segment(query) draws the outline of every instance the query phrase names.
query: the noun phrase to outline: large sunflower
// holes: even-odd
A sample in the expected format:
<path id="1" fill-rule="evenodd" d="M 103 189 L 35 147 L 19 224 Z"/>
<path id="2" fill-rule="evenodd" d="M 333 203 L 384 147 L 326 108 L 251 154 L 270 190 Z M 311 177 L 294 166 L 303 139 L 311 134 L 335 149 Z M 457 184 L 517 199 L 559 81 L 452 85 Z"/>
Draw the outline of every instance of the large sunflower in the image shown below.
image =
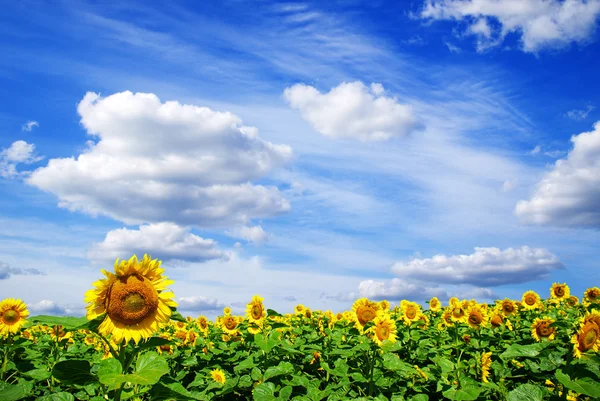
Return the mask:
<path id="1" fill-rule="evenodd" d="M 220 322 L 220 326 L 223 331 L 227 334 L 234 335 L 238 333 L 238 325 L 243 321 L 243 317 L 239 316 L 227 315 L 222 318 Z"/>
<path id="2" fill-rule="evenodd" d="M 413 322 L 419 319 L 421 310 L 420 305 L 414 302 L 409 301 L 405 300 L 401 300 L 400 306 L 402 313 L 402 318 L 405 324 L 409 325 Z"/>
<path id="3" fill-rule="evenodd" d="M 467 323 L 473 328 L 478 329 L 487 325 L 489 318 L 486 310 L 480 305 L 471 305 L 467 311 Z"/>
<path id="4" fill-rule="evenodd" d="M 356 322 L 355 327 L 360 330 L 366 325 L 366 323 L 376 318 L 377 313 L 381 308 L 379 303 L 370 301 L 366 298 L 362 298 L 355 301 L 352 308 L 354 313 L 354 317 Z"/>
<path id="5" fill-rule="evenodd" d="M 573 343 L 573 353 L 576 358 L 581 358 L 583 353 L 590 350 L 597 353 L 600 348 L 600 329 L 598 325 L 591 321 L 583 324 L 578 333 L 573 335 L 570 342 Z"/>
<path id="6" fill-rule="evenodd" d="M 153 260 L 146 254 L 140 262 L 135 255 L 127 261 L 117 259 L 114 266 L 115 274 L 102 270 L 102 273 L 108 278 L 99 280 L 92 284 L 97 288 L 87 291 L 84 298 L 87 303 L 87 318 L 91 320 L 106 313 L 106 315 L 99 328 L 100 333 L 104 335 L 112 334 L 112 338 L 115 343 L 119 343 L 124 340 L 127 342 L 132 339 L 137 343 L 143 338 L 149 338 L 161 327 L 169 323 L 171 315 L 170 307 L 174 307 L 178 304 L 173 300 L 174 294 L 165 288 L 174 282 L 163 275 L 164 269 L 160 268 L 161 262 L 157 259 Z"/>
<path id="7" fill-rule="evenodd" d="M 531 327 L 532 336 L 536 341 L 540 342 L 544 340 L 553 340 L 556 334 L 555 328 L 549 326 L 555 321 L 548 318 L 535 318 L 535 319 Z"/>
<path id="8" fill-rule="evenodd" d="M 536 309 L 540 309 L 542 305 L 540 296 L 535 292 L 530 290 L 525 292 L 522 297 L 522 302 L 521 304 L 523 308 L 530 310 Z"/>
<path id="9" fill-rule="evenodd" d="M 29 316 L 29 312 L 25 303 L 19 299 L 8 298 L 0 302 L 0 337 L 4 337 L 10 334 L 16 334 L 26 322 L 26 318 Z"/>
<path id="10" fill-rule="evenodd" d="M 248 332 L 252 334 L 257 334 L 262 326 L 266 317 L 266 313 L 265 308 L 263 304 L 263 298 L 257 295 L 252 298 L 251 302 L 247 304 L 246 311 L 246 315 L 250 324 L 248 328 Z"/>
<path id="11" fill-rule="evenodd" d="M 566 283 L 561 284 L 557 283 L 553 283 L 552 288 L 551 286 L 550 293 L 551 299 L 555 299 L 561 301 L 566 299 L 569 298 L 570 294 L 570 289 Z"/>
<path id="12" fill-rule="evenodd" d="M 372 334 L 372 338 L 375 343 L 382 347 L 383 341 L 388 340 L 392 343 L 396 341 L 396 337 L 397 329 L 395 324 L 393 320 L 391 320 L 388 314 L 383 313 L 379 312 L 373 320 L 374 326 L 367 330 Z"/>
<path id="13" fill-rule="evenodd" d="M 439 312 L 441 309 L 441 304 L 438 298 L 436 297 L 432 297 L 429 302 L 429 309 L 433 312 Z"/>
<path id="14" fill-rule="evenodd" d="M 506 298 L 500 302 L 500 308 L 502 312 L 505 316 L 510 316 L 515 314 L 518 312 L 518 308 L 515 302 L 516 301 L 514 301 L 508 298 Z"/>

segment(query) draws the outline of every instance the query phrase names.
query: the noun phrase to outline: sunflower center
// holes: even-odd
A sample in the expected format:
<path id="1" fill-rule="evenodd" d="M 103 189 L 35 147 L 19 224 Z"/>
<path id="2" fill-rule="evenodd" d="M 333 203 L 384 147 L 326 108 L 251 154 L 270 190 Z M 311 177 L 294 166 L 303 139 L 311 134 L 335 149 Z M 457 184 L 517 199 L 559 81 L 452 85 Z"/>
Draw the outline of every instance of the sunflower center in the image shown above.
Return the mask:
<path id="1" fill-rule="evenodd" d="M 107 312 L 110 318 L 120 323 L 127 325 L 134 325 L 141 322 L 156 311 L 158 307 L 158 293 L 151 283 L 143 278 L 132 275 L 120 278 L 111 286 L 109 294 L 107 298 Z"/>
<path id="2" fill-rule="evenodd" d="M 456 318 L 460 318 L 464 316 L 464 311 L 460 308 L 454 308 L 452 312 L 453 316 Z"/>
<path id="3" fill-rule="evenodd" d="M 432 308 L 436 308 L 439 304 L 440 303 L 436 300 L 432 300 L 434 301 L 431 301 L 430 305 Z"/>
<path id="4" fill-rule="evenodd" d="M 584 326 L 583 331 L 583 337 L 581 342 L 585 350 L 591 349 L 599 338 L 599 332 L 598 326 L 592 323 L 589 323 Z"/>
<path id="5" fill-rule="evenodd" d="M 600 292 L 599 292 L 595 290 L 591 290 L 590 292 L 589 290 L 588 297 L 589 299 L 594 300 L 600 296 Z"/>
<path id="6" fill-rule="evenodd" d="M 525 297 L 525 303 L 530 306 L 534 305 L 536 302 L 537 301 L 535 297 L 531 295 L 529 295 Z"/>
<path id="7" fill-rule="evenodd" d="M 503 304 L 503 311 L 506 313 L 512 313 L 514 311 L 514 307 L 512 303 L 508 303 L 508 302 Z"/>
<path id="8" fill-rule="evenodd" d="M 561 286 L 562 287 L 557 287 L 554 292 L 557 297 L 561 297 L 565 295 L 565 291 L 563 287 Z"/>
<path id="9" fill-rule="evenodd" d="M 501 316 L 497 315 L 494 315 L 491 320 L 491 322 L 492 326 L 497 327 L 498 327 L 502 324 L 503 320 L 502 320 Z"/>
<path id="10" fill-rule="evenodd" d="M 19 312 L 12 309 L 7 310 L 9 311 L 4 312 L 4 314 L 2 314 L 2 320 L 5 324 L 10 325 L 11 325 L 18 322 L 20 318 L 20 316 Z"/>
<path id="11" fill-rule="evenodd" d="M 377 330 L 377 337 L 378 337 L 380 341 L 382 341 L 389 338 L 390 332 L 387 326 L 379 326 Z"/>
<path id="12" fill-rule="evenodd" d="M 251 310 L 251 315 L 253 319 L 257 320 L 261 318 L 262 316 L 262 309 L 260 305 L 254 305 Z"/>
<path id="13" fill-rule="evenodd" d="M 237 326 L 237 322 L 235 318 L 231 317 L 227 317 L 224 321 L 224 325 L 228 330 L 232 330 L 236 328 Z"/>
<path id="14" fill-rule="evenodd" d="M 413 319 L 416 317 L 417 313 L 417 311 L 415 307 L 411 305 L 411 306 L 408 307 L 405 313 L 408 318 L 412 320 Z"/>
<path id="15" fill-rule="evenodd" d="M 359 323 L 364 326 L 366 323 L 374 319 L 376 315 L 376 311 L 373 308 L 369 307 L 361 307 L 358 311 L 357 316 Z"/>
<path id="16" fill-rule="evenodd" d="M 472 324 L 477 325 L 481 324 L 481 323 L 483 320 L 482 316 L 478 313 L 473 313 L 469 315 L 469 322 Z"/>
<path id="17" fill-rule="evenodd" d="M 554 332 L 554 328 L 550 327 L 548 322 L 541 322 L 536 328 L 536 333 L 537 333 L 539 337 L 550 337 Z"/>

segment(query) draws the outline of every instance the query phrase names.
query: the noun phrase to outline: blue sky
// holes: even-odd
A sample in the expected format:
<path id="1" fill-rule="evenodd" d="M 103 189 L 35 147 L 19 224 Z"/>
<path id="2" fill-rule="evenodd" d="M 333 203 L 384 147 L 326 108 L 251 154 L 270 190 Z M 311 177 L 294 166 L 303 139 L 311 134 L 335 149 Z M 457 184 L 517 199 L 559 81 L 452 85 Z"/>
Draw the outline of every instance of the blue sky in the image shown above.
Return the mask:
<path id="1" fill-rule="evenodd" d="M 215 316 L 225 304 L 237 311 L 256 293 L 263 295 L 267 306 L 287 313 L 299 302 L 318 309 L 345 310 L 357 298 L 425 301 L 429 296 L 472 298 L 488 302 L 499 297 L 519 298 L 527 288 L 546 296 L 552 282 L 567 282 L 576 296 L 592 285 L 599 285 L 600 160 L 600 83 L 596 66 L 600 62 L 599 1 L 417 0 L 409 2 L 361 1 L 313 2 L 177 2 L 173 3 L 57 1 L 52 4 L 26 1 L 4 5 L 0 20 L 0 210 L 0 295 L 24 299 L 35 313 L 83 314 L 83 294 L 116 259 L 147 252 L 163 260 L 183 313 Z"/>

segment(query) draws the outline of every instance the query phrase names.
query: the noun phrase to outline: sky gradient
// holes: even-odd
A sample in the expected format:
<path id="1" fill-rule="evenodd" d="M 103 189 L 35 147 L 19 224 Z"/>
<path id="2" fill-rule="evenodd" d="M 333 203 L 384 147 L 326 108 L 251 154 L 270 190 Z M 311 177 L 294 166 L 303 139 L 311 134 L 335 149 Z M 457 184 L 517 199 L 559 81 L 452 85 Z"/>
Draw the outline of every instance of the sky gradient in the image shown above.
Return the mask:
<path id="1" fill-rule="evenodd" d="M 425 301 L 434 295 L 445 301 L 452 296 L 487 302 L 506 297 L 517 299 L 530 288 L 547 297 L 552 282 L 567 282 L 575 296 L 600 283 L 600 81 L 597 68 L 600 63 L 600 0 L 539 0 L 524 2 L 505 0 L 386 1 L 272 2 L 91 2 L 78 0 L 46 3 L 24 1 L 4 4 L 0 19 L 0 273 L 0 298 L 17 297 L 28 303 L 33 314 L 84 315 L 83 293 L 118 259 L 146 253 L 162 260 L 183 314 L 215 316 L 227 305 L 239 314 L 255 293 L 265 297 L 265 306 L 286 313 L 299 303 L 315 309 L 346 310 L 356 298 Z"/>

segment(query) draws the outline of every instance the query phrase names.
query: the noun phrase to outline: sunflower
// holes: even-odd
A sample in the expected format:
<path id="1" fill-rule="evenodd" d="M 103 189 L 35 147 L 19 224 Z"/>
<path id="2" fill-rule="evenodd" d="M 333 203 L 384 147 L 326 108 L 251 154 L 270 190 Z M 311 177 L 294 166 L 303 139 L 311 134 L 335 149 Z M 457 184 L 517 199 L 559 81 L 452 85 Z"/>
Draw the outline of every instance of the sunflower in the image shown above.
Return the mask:
<path id="1" fill-rule="evenodd" d="M 304 312 L 305 306 L 301 304 L 298 304 L 294 309 L 295 313 L 298 314 L 303 314 Z"/>
<path id="2" fill-rule="evenodd" d="M 0 302 L 0 337 L 5 337 L 11 334 L 16 334 L 26 322 L 26 318 L 29 316 L 29 312 L 25 303 L 21 299 L 7 298 Z"/>
<path id="3" fill-rule="evenodd" d="M 503 323 L 503 319 L 501 315 L 499 314 L 494 314 L 490 320 L 491 325 L 493 328 L 497 328 L 501 326 Z"/>
<path id="4" fill-rule="evenodd" d="M 380 304 L 381 310 L 388 311 L 390 310 L 390 302 L 386 300 L 381 300 L 379 304 Z"/>
<path id="5" fill-rule="evenodd" d="M 515 314 L 518 312 L 518 308 L 515 302 L 515 301 L 505 298 L 500 304 L 500 308 L 502 312 L 505 316 L 510 316 Z"/>
<path id="6" fill-rule="evenodd" d="M 432 297 L 429 302 L 429 309 L 433 312 L 439 312 L 441 309 L 441 304 L 438 298 L 436 297 Z"/>
<path id="7" fill-rule="evenodd" d="M 354 313 L 355 327 L 360 330 L 364 327 L 366 323 L 374 319 L 380 310 L 380 305 L 376 302 L 369 301 L 367 298 L 362 298 L 355 301 L 352 308 Z"/>
<path id="8" fill-rule="evenodd" d="M 581 358 L 583 353 L 589 350 L 596 352 L 600 349 L 600 329 L 598 325 L 591 321 L 582 325 L 582 326 L 578 333 L 573 335 L 571 339 L 571 343 L 573 343 L 573 353 L 576 358 Z"/>
<path id="9" fill-rule="evenodd" d="M 566 304 L 571 307 L 573 307 L 579 304 L 579 299 L 577 296 L 571 295 L 566 300 Z"/>
<path id="10" fill-rule="evenodd" d="M 535 319 L 531 327 L 532 336 L 536 341 L 540 342 L 544 340 L 553 340 L 556 334 L 555 328 L 549 326 L 555 321 L 548 318 L 535 318 Z"/>
<path id="11" fill-rule="evenodd" d="M 229 306 L 225 306 L 227 307 L 224 307 L 223 312 L 225 316 L 230 315 L 231 315 L 232 310 L 231 309 Z"/>
<path id="12" fill-rule="evenodd" d="M 586 303 L 597 302 L 600 298 L 600 288 L 596 287 L 591 287 L 586 290 L 584 294 L 584 299 Z"/>
<path id="13" fill-rule="evenodd" d="M 97 288 L 85 292 L 85 300 L 87 304 L 87 318 L 91 320 L 106 313 L 105 317 L 99 328 L 99 332 L 104 335 L 112 334 L 113 340 L 117 343 L 133 339 L 136 344 L 143 338 L 150 338 L 160 327 L 169 323 L 172 311 L 170 307 L 176 307 L 177 303 L 173 300 L 174 294 L 165 288 L 174 282 L 163 275 L 164 269 L 160 268 L 161 263 L 158 259 L 152 260 L 149 255 L 145 255 L 140 262 L 135 255 L 127 261 L 117 259 L 114 266 L 115 274 L 102 270 L 102 273 L 108 278 L 99 280 L 92 284 Z"/>
<path id="14" fill-rule="evenodd" d="M 482 382 L 488 383 L 488 378 L 490 374 L 490 370 L 492 362 L 491 357 L 492 353 L 490 352 L 483 352 L 481 358 L 481 374 Z"/>
<path id="15" fill-rule="evenodd" d="M 524 308 L 528 310 L 539 309 L 542 305 L 540 297 L 536 292 L 529 290 L 531 291 L 526 291 L 523 295 L 521 304 Z"/>
<path id="16" fill-rule="evenodd" d="M 223 317 L 220 322 L 220 326 L 223 331 L 227 334 L 229 334 L 233 335 L 237 333 L 239 324 L 243 319 L 242 317 L 232 316 L 234 315 L 229 315 Z"/>
<path id="17" fill-rule="evenodd" d="M 553 284 L 550 290 L 551 299 L 554 299 L 562 301 L 570 297 L 570 289 L 566 283 L 561 284 L 557 283 L 553 283 Z"/>
<path id="18" fill-rule="evenodd" d="M 205 336 L 208 332 L 209 326 L 209 322 L 207 318 L 205 316 L 201 315 L 196 318 L 196 322 L 197 326 L 201 332 L 202 331 Z"/>
<path id="19" fill-rule="evenodd" d="M 400 306 L 402 313 L 402 318 L 405 324 L 409 325 L 413 322 L 419 319 L 420 315 L 420 305 L 414 302 L 409 301 L 405 300 L 401 300 Z"/>
<path id="20" fill-rule="evenodd" d="M 372 338 L 374 342 L 380 346 L 382 346 L 384 340 L 388 340 L 393 343 L 396 341 L 396 336 L 397 330 L 396 325 L 393 320 L 390 319 L 389 315 L 380 312 L 373 320 L 374 326 L 367 331 L 372 334 Z"/>
<path id="21" fill-rule="evenodd" d="M 482 306 L 478 305 L 470 306 L 467 312 L 467 322 L 472 328 L 476 328 L 478 329 L 487 325 L 489 318 L 486 311 Z"/>
<path id="22" fill-rule="evenodd" d="M 451 320 L 454 322 L 466 322 L 467 317 L 466 312 L 466 311 L 468 307 L 468 303 L 467 301 L 459 302 L 461 301 L 457 301 L 452 303 L 450 307 L 452 312 L 451 315 Z"/>
<path id="23" fill-rule="evenodd" d="M 583 325 L 589 322 L 593 322 L 594 323 L 599 327 L 600 327 L 600 311 L 594 310 L 590 312 L 587 312 L 583 319 L 582 318 L 582 323 Z"/>
<path id="24" fill-rule="evenodd" d="M 212 370 L 210 373 L 211 376 L 214 381 L 215 382 L 224 384 L 226 381 L 226 379 L 225 374 L 223 370 L 217 368 L 217 369 Z"/>
<path id="25" fill-rule="evenodd" d="M 264 298 L 257 295 L 252 297 L 251 302 L 247 304 L 246 311 L 246 316 L 250 322 L 255 323 L 261 325 L 266 316 L 266 312 L 263 303 Z"/>
<path id="26" fill-rule="evenodd" d="M 419 375 L 420 376 L 426 381 L 430 380 L 429 379 L 426 373 L 417 366 L 419 365 L 414 365 L 415 370 L 416 370 Z"/>

